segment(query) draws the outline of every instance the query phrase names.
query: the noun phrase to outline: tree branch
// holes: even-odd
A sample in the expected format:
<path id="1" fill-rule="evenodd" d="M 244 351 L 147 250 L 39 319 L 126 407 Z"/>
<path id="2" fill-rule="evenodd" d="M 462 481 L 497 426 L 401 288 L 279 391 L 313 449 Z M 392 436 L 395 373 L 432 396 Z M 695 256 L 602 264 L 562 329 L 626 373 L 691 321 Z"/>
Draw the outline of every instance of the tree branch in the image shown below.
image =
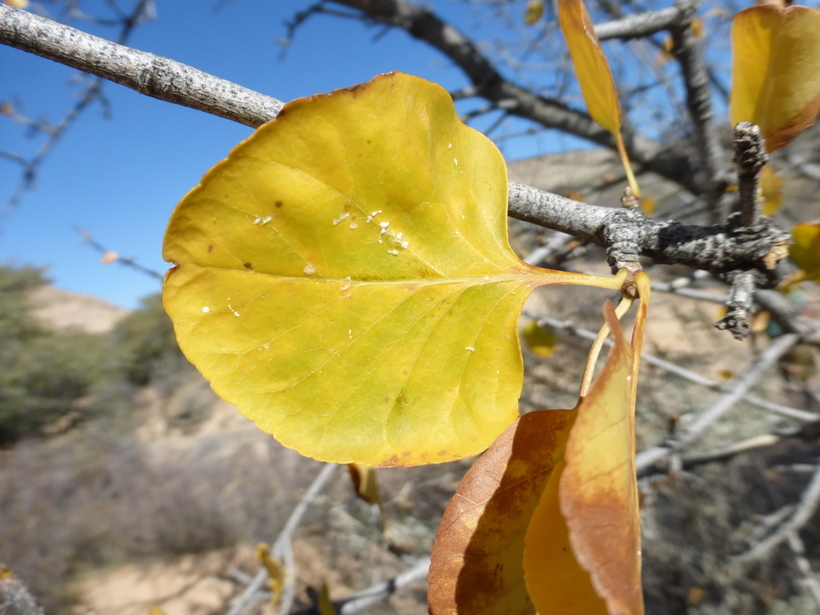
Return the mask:
<path id="1" fill-rule="evenodd" d="M 624 40 L 646 37 L 660 31 L 667 30 L 678 25 L 691 23 L 700 0 L 679 0 L 671 7 L 651 12 L 635 14 L 595 26 L 595 32 L 599 40 L 602 41 L 616 38 Z"/>
<path id="2" fill-rule="evenodd" d="M 609 262 L 615 270 L 641 255 L 650 257 L 658 263 L 677 263 L 721 274 L 739 268 L 756 270 L 760 283 L 771 285 L 775 279 L 771 254 L 774 246 L 788 240 L 789 236 L 764 217 L 756 228 L 746 229 L 731 218 L 725 226 L 684 226 L 676 222 L 649 220 L 636 210 L 606 208 L 576 202 L 510 181 L 509 214 L 514 217 L 590 240 L 610 249 Z M 169 59 L 121 46 L 26 12 L 0 4 L 0 42 L 88 71 L 162 100 L 194 108 L 251 126 L 257 126 L 275 117 L 284 103 Z M 401 0 L 343 0 L 347 4 L 405 11 L 400 15 L 406 27 L 419 28 L 418 20 L 435 25 L 443 44 L 458 50 L 461 57 L 478 73 L 485 69 L 501 79 L 463 36 L 426 10 Z M 557 111 L 569 124 L 592 125 L 588 117 L 522 91 L 521 95 L 541 109 Z"/>
<path id="3" fill-rule="evenodd" d="M 213 76 L 173 60 L 120 45 L 22 10 L 0 3 L 0 42 L 112 81 L 154 98 L 196 109 L 250 126 L 256 127 L 275 117 L 284 103 L 233 83 Z"/>

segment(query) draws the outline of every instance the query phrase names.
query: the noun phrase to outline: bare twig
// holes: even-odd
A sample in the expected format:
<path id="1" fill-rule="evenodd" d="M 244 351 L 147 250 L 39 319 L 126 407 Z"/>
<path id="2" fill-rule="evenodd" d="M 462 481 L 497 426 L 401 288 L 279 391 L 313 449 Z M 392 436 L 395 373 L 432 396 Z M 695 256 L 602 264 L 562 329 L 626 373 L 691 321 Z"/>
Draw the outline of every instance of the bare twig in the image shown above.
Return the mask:
<path id="1" fill-rule="evenodd" d="M 352 615 L 360 612 L 370 606 L 386 599 L 394 593 L 426 577 L 430 562 L 429 557 L 424 557 L 414 565 L 391 579 L 384 581 L 352 595 L 348 598 L 332 601 L 339 615 Z M 310 607 L 295 612 L 291 615 L 318 615 L 319 611 L 314 607 Z"/>
<path id="2" fill-rule="evenodd" d="M 694 442 L 716 421 L 745 396 L 752 387 L 758 384 L 763 374 L 800 340 L 800 335 L 788 334 L 773 340 L 754 364 L 737 377 L 728 385 L 729 391 L 707 409 L 698 415 L 697 419 L 683 430 L 675 437 L 660 445 L 639 452 L 636 459 L 636 465 L 639 475 L 644 475 L 658 470 L 658 464 L 673 452 L 680 451 Z"/>
<path id="3" fill-rule="evenodd" d="M 317 475 L 291 514 L 273 545 L 271 551 L 274 556 L 281 560 L 292 540 L 293 535 L 312 501 L 338 467 L 336 464 L 326 464 Z M 243 592 L 236 600 L 228 611 L 228 615 L 240 615 L 252 607 L 256 599 L 256 595 L 260 590 L 268 575 L 266 569 L 262 568 L 248 585 Z"/>
<path id="4" fill-rule="evenodd" d="M 733 558 L 733 563 L 741 565 L 757 560 L 763 557 L 771 550 L 789 538 L 790 534 L 797 532 L 808 523 L 814 514 L 820 501 L 820 465 L 818 465 L 812 478 L 802 495 L 800 503 L 789 520 L 784 523 L 777 531 L 745 553 Z"/>
<path id="5" fill-rule="evenodd" d="M 807 588 L 815 602 L 820 608 L 820 584 L 812 570 L 811 565 L 805 554 L 805 548 L 802 540 L 797 532 L 789 532 L 788 543 L 795 559 L 795 562 L 802 577 L 800 584 Z"/>
<path id="6" fill-rule="evenodd" d="M 158 280 L 163 280 L 163 275 L 158 272 L 140 264 L 134 259 L 123 257 L 113 252 L 95 240 L 90 233 L 76 226 L 74 230 L 78 233 L 85 243 L 97 251 L 104 255 L 114 254 L 116 259 L 111 261 L 135 270 L 148 276 Z"/>
<path id="7" fill-rule="evenodd" d="M 723 461 L 731 458 L 737 455 L 754 450 L 771 446 L 781 441 L 781 437 L 774 434 L 763 434 L 716 450 L 686 457 L 681 460 L 682 468 L 687 470 L 700 465 L 717 461 Z"/>

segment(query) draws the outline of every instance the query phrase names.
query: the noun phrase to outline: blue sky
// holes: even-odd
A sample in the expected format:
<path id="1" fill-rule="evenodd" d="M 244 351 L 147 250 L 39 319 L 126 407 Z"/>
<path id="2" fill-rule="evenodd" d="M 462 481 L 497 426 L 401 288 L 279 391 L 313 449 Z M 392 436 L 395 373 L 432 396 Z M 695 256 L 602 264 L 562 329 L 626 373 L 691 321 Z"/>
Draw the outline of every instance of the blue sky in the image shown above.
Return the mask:
<path id="1" fill-rule="evenodd" d="M 99 104 L 88 109 L 48 157 L 37 177 L 37 190 L 26 194 L 17 208 L 5 214 L 0 224 L 0 262 L 46 266 L 57 287 L 98 296 L 129 309 L 137 306 L 141 296 L 160 290 L 158 281 L 118 265 L 101 266 L 98 253 L 83 244 L 73 227 L 82 227 L 108 248 L 161 272 L 167 268 L 160 255 L 163 231 L 175 203 L 197 183 L 202 174 L 251 133 L 249 127 L 149 98 L 110 82 L 104 86 L 112 115 L 105 117 Z M 382 72 L 397 70 L 425 77 L 451 90 L 467 85 L 464 77 L 443 56 L 396 30 L 374 40 L 377 29 L 367 29 L 357 22 L 322 16 L 314 17 L 301 28 L 283 61 L 276 40 L 285 34 L 283 22 L 310 4 L 307 0 L 233 0 L 214 10 L 219 2 L 158 2 L 158 20 L 138 26 L 128 45 L 174 59 L 285 101 L 363 82 Z M 46 117 L 55 122 L 72 106 L 78 87 L 70 84 L 78 72 L 40 58 L 0 45 L 0 100 L 20 101 L 27 117 Z M 582 146 L 578 140 L 545 134 L 534 139 L 505 141 L 501 151 L 511 159 Z M 0 149 L 28 155 L 41 145 L 42 138 L 30 138 L 10 118 L 0 116 Z M 20 179 L 20 167 L 0 159 L 0 204 L 4 203 Z M 465 4 L 442 0 L 433 6 L 456 25 L 470 22 Z M 109 37 L 114 35 L 81 22 L 73 26 Z M 90 14 L 99 0 L 90 0 L 83 5 Z"/>

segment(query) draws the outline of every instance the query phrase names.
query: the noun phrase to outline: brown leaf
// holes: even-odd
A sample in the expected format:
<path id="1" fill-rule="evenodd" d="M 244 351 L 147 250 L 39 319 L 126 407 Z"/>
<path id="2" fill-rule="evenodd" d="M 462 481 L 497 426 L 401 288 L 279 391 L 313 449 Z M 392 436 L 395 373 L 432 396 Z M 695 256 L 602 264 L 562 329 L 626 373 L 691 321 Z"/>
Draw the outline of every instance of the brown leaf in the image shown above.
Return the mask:
<path id="1" fill-rule="evenodd" d="M 532 615 L 535 609 L 525 587 L 523 565 L 524 539 L 530 519 L 554 467 L 562 457 L 566 440 L 576 414 L 575 410 L 546 410 L 529 413 L 521 417 L 502 434 L 466 474 L 446 510 L 436 538 L 431 559 L 428 600 L 431 615 L 454 613 L 461 615 Z"/>

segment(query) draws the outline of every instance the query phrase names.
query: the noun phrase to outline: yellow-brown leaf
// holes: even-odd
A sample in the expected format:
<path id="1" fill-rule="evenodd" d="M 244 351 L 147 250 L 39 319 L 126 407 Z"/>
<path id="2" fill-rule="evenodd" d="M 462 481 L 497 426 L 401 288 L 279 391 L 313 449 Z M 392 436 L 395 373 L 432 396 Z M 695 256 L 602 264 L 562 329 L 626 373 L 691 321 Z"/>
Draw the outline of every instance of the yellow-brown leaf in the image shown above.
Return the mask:
<path id="1" fill-rule="evenodd" d="M 523 565 L 524 539 L 530 519 L 553 469 L 562 457 L 568 435 L 576 414 L 575 410 L 543 410 L 529 413 L 521 417 L 502 434 L 466 474 L 446 510 L 436 538 L 431 558 L 429 600 L 431 615 L 454 613 L 461 615 L 532 615 L 535 610 L 525 587 Z"/>
<path id="2" fill-rule="evenodd" d="M 606 305 L 605 315 L 612 332 L 614 343 L 605 367 L 579 406 L 577 421 L 567 445 L 565 471 L 561 480 L 560 491 L 561 510 L 566 520 L 574 552 L 581 566 L 589 572 L 596 591 L 605 600 L 611 615 L 642 615 L 642 609 L 639 506 L 635 467 L 634 404 L 632 382 L 637 374 L 631 349 L 611 306 Z M 641 306 L 645 311 L 646 301 L 641 300 Z"/>
<path id="3" fill-rule="evenodd" d="M 596 35 L 587 11 L 582 0 L 558 0 L 559 22 L 570 52 L 574 69 L 589 113 L 595 122 L 614 135 L 620 131 L 621 123 L 621 110 L 613 78 L 607 61 Z"/>
<path id="4" fill-rule="evenodd" d="M 820 106 L 820 13 L 807 7 L 797 6 L 784 8 L 771 3 L 743 10 L 734 17 L 732 29 L 733 59 L 733 77 L 730 113 L 732 124 L 751 122 L 760 126 L 768 151 L 772 152 L 788 144 L 814 122 Z"/>

